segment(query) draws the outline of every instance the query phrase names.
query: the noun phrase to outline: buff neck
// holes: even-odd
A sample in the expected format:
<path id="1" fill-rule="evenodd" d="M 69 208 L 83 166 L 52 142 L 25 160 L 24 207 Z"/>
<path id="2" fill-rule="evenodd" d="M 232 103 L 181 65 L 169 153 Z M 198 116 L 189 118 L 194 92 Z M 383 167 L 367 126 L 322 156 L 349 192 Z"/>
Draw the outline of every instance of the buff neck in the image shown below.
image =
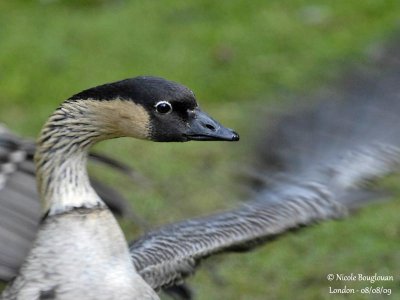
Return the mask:
<path id="1" fill-rule="evenodd" d="M 76 208 L 96 208 L 106 206 L 91 186 L 87 171 L 87 159 L 89 149 L 96 143 L 102 140 L 125 136 L 130 136 L 138 138 L 146 138 L 148 125 L 145 112 L 141 107 L 129 102 L 116 99 L 111 101 L 83 100 L 66 101 L 53 113 L 41 131 L 35 156 L 38 190 L 43 203 L 43 208 L 49 215 L 58 214 Z"/>

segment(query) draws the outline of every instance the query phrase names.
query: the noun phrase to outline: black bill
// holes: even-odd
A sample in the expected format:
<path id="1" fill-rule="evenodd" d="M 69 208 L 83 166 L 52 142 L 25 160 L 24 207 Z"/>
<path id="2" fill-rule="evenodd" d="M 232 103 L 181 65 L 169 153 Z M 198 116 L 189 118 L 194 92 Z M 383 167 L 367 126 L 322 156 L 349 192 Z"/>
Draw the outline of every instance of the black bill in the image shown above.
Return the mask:
<path id="1" fill-rule="evenodd" d="M 190 113 L 190 118 L 188 124 L 189 126 L 187 131 L 185 134 L 188 140 L 207 141 L 239 141 L 239 136 L 236 132 L 231 129 L 225 127 L 220 124 L 198 108 L 197 108 Z"/>

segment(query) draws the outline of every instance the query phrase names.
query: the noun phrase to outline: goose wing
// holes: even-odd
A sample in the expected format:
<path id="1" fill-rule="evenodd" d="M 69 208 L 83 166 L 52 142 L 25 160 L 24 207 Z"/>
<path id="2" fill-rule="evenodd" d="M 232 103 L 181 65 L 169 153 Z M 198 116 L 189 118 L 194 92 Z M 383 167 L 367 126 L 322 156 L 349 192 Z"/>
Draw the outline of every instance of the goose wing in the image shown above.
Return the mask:
<path id="1" fill-rule="evenodd" d="M 4 126 L 0 124 L 0 280 L 7 281 L 14 276 L 17 272 L 31 246 L 32 241 L 35 236 L 41 216 L 40 200 L 36 189 L 35 170 L 33 159 L 35 145 L 32 140 L 24 139 L 12 133 Z M 140 222 L 140 218 L 133 214 L 131 206 L 123 196 L 114 189 L 98 180 L 91 178 L 92 184 L 100 196 L 116 214 L 132 218 Z M 132 169 L 120 162 L 100 154 L 91 154 L 90 160 L 102 164 L 136 180 L 141 177 Z"/>
<path id="2" fill-rule="evenodd" d="M 396 70 L 383 74 L 370 72 L 365 76 L 360 74 L 347 83 L 340 92 L 331 90 L 319 96 L 320 101 L 310 109 L 305 109 L 284 117 L 273 125 L 258 146 L 257 168 L 255 172 L 254 196 L 238 207 L 229 211 L 167 225 L 146 234 L 130 244 L 131 257 L 138 271 L 151 286 L 156 289 L 179 282 L 192 273 L 200 260 L 220 252 L 236 250 L 246 250 L 295 229 L 328 219 L 343 218 L 353 209 L 366 203 L 376 197 L 376 193 L 368 189 L 368 183 L 399 169 L 400 161 L 400 88 L 399 84 L 400 72 Z"/>

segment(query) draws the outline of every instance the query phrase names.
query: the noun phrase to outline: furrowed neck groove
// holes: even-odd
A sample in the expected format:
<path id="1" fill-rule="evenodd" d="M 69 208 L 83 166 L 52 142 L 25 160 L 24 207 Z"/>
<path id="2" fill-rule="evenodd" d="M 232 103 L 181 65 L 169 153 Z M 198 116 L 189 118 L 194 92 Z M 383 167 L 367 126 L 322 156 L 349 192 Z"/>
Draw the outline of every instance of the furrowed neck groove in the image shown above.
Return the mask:
<path id="1" fill-rule="evenodd" d="M 78 207 L 98 207 L 99 203 L 104 205 L 91 186 L 88 177 L 86 164 L 88 151 L 92 145 L 102 140 L 125 136 L 148 140 L 150 133 L 150 122 L 149 115 L 143 107 L 130 101 L 117 98 L 104 101 L 90 99 L 80 100 L 76 99 L 65 101 L 53 114 L 44 126 L 38 141 L 38 146 L 35 155 L 35 159 L 39 193 L 43 202 L 44 211 L 49 210 L 49 214 L 58 213 Z"/>
<path id="2" fill-rule="evenodd" d="M 43 204 L 44 211 L 49 211 L 49 215 L 60 213 L 79 207 L 86 208 L 103 206 L 105 205 L 93 189 L 90 184 L 87 172 L 87 157 L 89 148 L 95 143 L 103 139 L 111 137 L 106 132 L 102 132 L 101 125 L 90 109 L 90 105 L 86 105 L 84 101 L 71 103 L 66 102 L 55 111 L 43 128 L 38 141 L 38 145 L 35 157 L 38 184 L 38 188 Z"/>

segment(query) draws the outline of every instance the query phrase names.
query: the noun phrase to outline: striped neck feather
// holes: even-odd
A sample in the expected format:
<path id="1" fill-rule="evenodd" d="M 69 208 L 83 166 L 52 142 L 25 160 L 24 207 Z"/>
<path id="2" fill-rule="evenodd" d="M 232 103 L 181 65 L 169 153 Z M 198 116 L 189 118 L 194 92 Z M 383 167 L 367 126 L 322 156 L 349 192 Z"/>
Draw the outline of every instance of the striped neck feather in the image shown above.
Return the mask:
<path id="1" fill-rule="evenodd" d="M 91 186 L 87 172 L 87 157 L 89 148 L 98 141 L 127 135 L 139 138 L 146 138 L 148 123 L 147 115 L 140 106 L 120 100 L 102 101 L 90 100 L 76 100 L 64 102 L 52 115 L 42 129 L 35 155 L 38 188 L 43 204 L 44 211 L 49 213 L 49 215 L 61 213 L 79 207 L 101 207 L 105 205 Z"/>

